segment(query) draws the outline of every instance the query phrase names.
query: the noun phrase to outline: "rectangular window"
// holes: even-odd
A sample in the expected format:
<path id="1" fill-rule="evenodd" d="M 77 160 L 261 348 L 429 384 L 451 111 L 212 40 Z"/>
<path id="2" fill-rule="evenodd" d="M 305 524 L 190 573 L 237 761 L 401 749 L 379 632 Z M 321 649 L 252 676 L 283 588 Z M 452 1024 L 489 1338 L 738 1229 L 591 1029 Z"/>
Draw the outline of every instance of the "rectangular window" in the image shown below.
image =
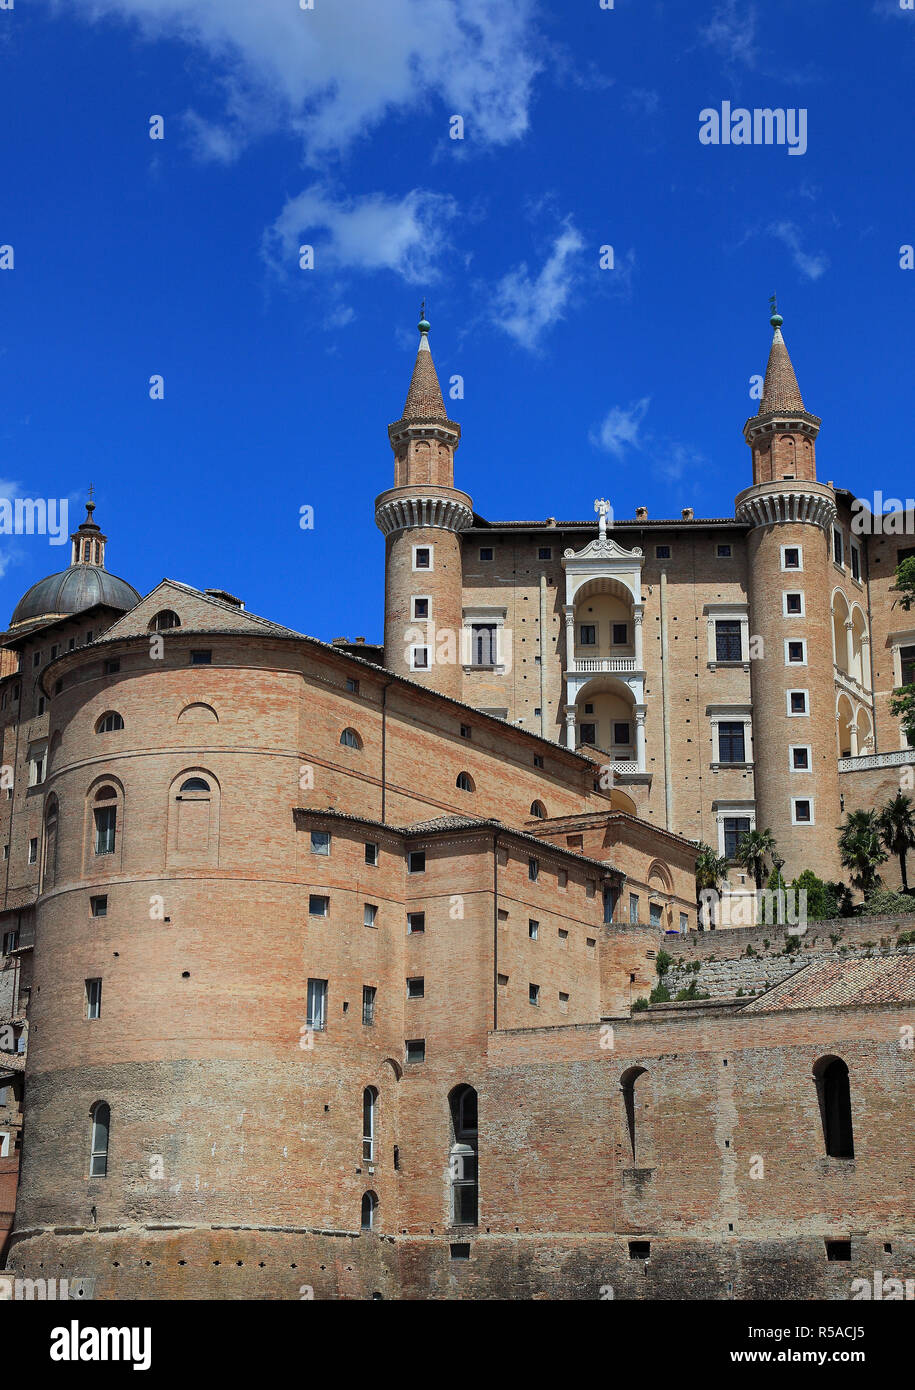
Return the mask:
<path id="1" fill-rule="evenodd" d="M 425 1039 L 412 1039 L 405 1042 L 405 1061 L 412 1064 L 425 1062 Z"/>
<path id="2" fill-rule="evenodd" d="M 497 638 L 497 627 L 493 624 L 475 624 L 471 624 L 471 664 L 475 666 L 491 667 L 497 664 L 498 647 Z"/>
<path id="3" fill-rule="evenodd" d="M 655 928 L 659 928 L 662 926 L 663 910 L 663 904 L 651 901 L 650 906 L 650 925 Z"/>
<path id="4" fill-rule="evenodd" d="M 406 980 L 407 994 L 407 998 L 411 1000 L 424 998 L 424 977 L 411 977 Z"/>
<path id="5" fill-rule="evenodd" d="M 782 566 L 783 571 L 802 569 L 802 552 L 800 547 L 781 546 Z"/>
<path id="6" fill-rule="evenodd" d="M 679 917 L 679 930 L 681 934 L 686 934 L 688 931 L 688 915 L 684 912 L 680 912 Z"/>
<path id="7" fill-rule="evenodd" d="M 612 643 L 615 645 L 625 645 L 628 641 L 628 624 L 624 622 L 622 623 L 612 623 Z"/>
<path id="8" fill-rule="evenodd" d="M 115 852 L 116 824 L 116 806 L 107 806 L 105 807 L 97 807 L 94 811 L 95 833 L 95 852 L 98 855 L 111 853 Z"/>
<path id="9" fill-rule="evenodd" d="M 852 575 L 854 579 L 859 581 L 861 577 L 860 552 L 857 546 L 850 544 L 850 559 Z"/>
<path id="10" fill-rule="evenodd" d="M 424 851 L 413 851 L 408 854 L 408 873 L 413 874 L 424 873 L 426 868 L 426 855 Z"/>
<path id="11" fill-rule="evenodd" d="M 28 774 L 28 783 L 29 787 L 39 785 L 44 779 L 44 749 L 42 752 L 31 757 L 29 761 Z"/>
<path id="12" fill-rule="evenodd" d="M 427 619 L 429 616 L 429 599 L 426 597 L 413 597 L 412 602 L 413 609 L 412 616 L 415 619 Z"/>
<path id="13" fill-rule="evenodd" d="M 844 566 L 844 554 L 843 535 L 840 529 L 833 527 L 833 557 L 837 565 Z"/>
<path id="14" fill-rule="evenodd" d="M 307 986 L 307 1013 L 306 1024 L 308 1028 L 317 1031 L 325 1031 L 327 1018 L 327 1001 L 328 981 L 324 979 L 309 979 Z"/>
<path id="15" fill-rule="evenodd" d="M 806 690 L 793 690 L 788 692 L 788 711 L 790 716 L 808 715 L 808 699 Z"/>
<path id="16" fill-rule="evenodd" d="M 364 903 L 364 926 L 373 928 L 376 924 L 376 920 L 378 908 L 375 904 Z"/>
<path id="17" fill-rule="evenodd" d="M 528 867 L 528 873 L 529 881 L 535 882 L 538 878 L 540 869 L 539 862 L 536 858 L 529 858 Z"/>
<path id="18" fill-rule="evenodd" d="M 87 1019 L 95 1019 L 100 1018 L 102 983 L 101 978 L 94 978 L 85 980 Z"/>
<path id="19" fill-rule="evenodd" d="M 364 1026 L 373 1026 L 375 1018 L 375 1010 L 376 988 L 371 986 L 363 986 L 362 995 L 362 1022 Z"/>
<path id="20" fill-rule="evenodd" d="M 45 712 L 46 700 L 44 696 L 39 696 L 37 703 L 37 715 L 40 716 Z"/>
<path id="21" fill-rule="evenodd" d="M 910 685 L 915 684 L 915 646 L 903 646 L 900 649 L 901 685 Z"/>
<path id="22" fill-rule="evenodd" d="M 669 559 L 671 555 L 670 544 L 662 544 L 660 545 L 656 545 L 655 552 L 656 559 Z"/>
<path id="23" fill-rule="evenodd" d="M 800 745 L 791 746 L 791 771 L 810 771 L 810 746 Z"/>
<path id="24" fill-rule="evenodd" d="M 630 893 L 629 898 L 629 921 L 631 925 L 637 925 L 639 922 L 639 896 L 635 894 Z"/>
<path id="25" fill-rule="evenodd" d="M 6 956 L 18 948 L 19 940 L 19 928 L 4 932 L 3 939 L 3 954 Z"/>
<path id="26" fill-rule="evenodd" d="M 558 940 L 560 949 L 567 949 L 569 933 L 567 929 L 559 928 L 558 931 Z"/>
<path id="27" fill-rule="evenodd" d="M 312 830 L 310 837 L 311 852 L 317 855 L 326 856 L 330 856 L 331 844 L 331 837 L 329 832 L 319 831 Z"/>
<path id="28" fill-rule="evenodd" d="M 102 917 L 107 915 L 108 905 L 108 899 L 107 895 L 96 895 L 90 897 L 90 908 L 91 916 L 96 917 Z"/>
<path id="29" fill-rule="evenodd" d="M 812 801 L 807 798 L 792 798 L 792 824 L 800 825 L 813 824 Z"/>
<path id="30" fill-rule="evenodd" d="M 786 592 L 784 595 L 784 614 L 787 616 L 795 615 L 804 616 L 804 611 L 803 594 L 799 592 Z"/>
<path id="31" fill-rule="evenodd" d="M 539 937 L 539 922 L 533 919 L 529 919 L 529 938 L 536 941 Z"/>
<path id="32" fill-rule="evenodd" d="M 540 988 L 539 984 L 529 983 L 529 1003 L 535 1006 L 539 1006 L 540 994 Z"/>
<path id="33" fill-rule="evenodd" d="M 716 549 L 717 558 L 730 558 L 732 553 L 732 548 L 730 544 L 724 543 L 718 543 Z"/>
<path id="34" fill-rule="evenodd" d="M 806 644 L 804 640 L 798 639 L 786 641 L 786 664 L 806 664 Z"/>
<path id="35" fill-rule="evenodd" d="M 411 669 L 416 670 L 425 670 L 429 669 L 429 649 L 425 646 L 415 646 L 411 648 Z"/>
<path id="36" fill-rule="evenodd" d="M 480 561 L 485 562 L 489 562 L 493 560 L 493 547 L 481 547 L 479 554 Z"/>
<path id="37" fill-rule="evenodd" d="M 742 654 L 741 624 L 739 620 L 717 620 L 715 624 L 715 635 L 716 661 L 741 661 Z"/>
<path id="38" fill-rule="evenodd" d="M 723 822 L 724 842 L 724 856 L 730 860 L 734 860 L 739 843 L 743 836 L 751 830 L 750 818 L 746 817 L 726 817 Z"/>
<path id="39" fill-rule="evenodd" d="M 33 668 L 37 668 L 41 662 L 41 651 L 36 651 L 33 655 Z"/>
<path id="40" fill-rule="evenodd" d="M 109 675 L 118 673 L 120 670 L 120 659 L 109 659 L 104 662 L 104 674 Z"/>
<path id="41" fill-rule="evenodd" d="M 3 860 L 5 861 L 9 859 L 9 844 L 5 843 L 3 846 Z"/>
<path id="42" fill-rule="evenodd" d="M 209 649 L 195 649 L 190 652 L 190 664 L 211 664 L 212 660 L 212 651 Z"/>
<path id="43" fill-rule="evenodd" d="M 585 646 L 596 645 L 596 625 L 592 624 L 581 624 L 579 627 L 579 644 Z"/>
<path id="44" fill-rule="evenodd" d="M 466 724 L 460 724 L 460 736 L 465 739 L 471 739 L 472 735 L 472 727 Z"/>
<path id="45" fill-rule="evenodd" d="M 407 928 L 408 934 L 413 934 L 424 933 L 425 929 L 425 913 L 421 912 L 409 913 L 407 916 Z"/>
<path id="46" fill-rule="evenodd" d="M 538 552 L 538 559 L 542 561 L 552 559 L 552 547 L 539 547 Z"/>
<path id="47" fill-rule="evenodd" d="M 542 769 L 544 766 L 544 760 L 542 755 L 538 755 L 534 754 L 533 757 L 533 764 L 534 766 Z"/>
<path id="48" fill-rule="evenodd" d="M 603 890 L 603 922 L 608 925 L 613 923 L 616 898 L 616 890 L 609 886 L 605 886 Z"/>
<path id="49" fill-rule="evenodd" d="M 612 728 L 613 730 L 612 741 L 615 746 L 620 745 L 629 746 L 631 741 L 630 734 L 630 726 L 628 722 L 614 721 Z"/>
<path id="50" fill-rule="evenodd" d="M 592 722 L 585 722 L 579 725 L 579 743 L 588 746 L 596 746 L 596 724 Z"/>
<path id="51" fill-rule="evenodd" d="M 366 842 L 364 852 L 365 864 L 369 866 L 378 866 L 378 861 L 379 847 L 377 843 L 373 842 Z"/>
<path id="52" fill-rule="evenodd" d="M 309 894 L 309 915 L 313 917 L 326 918 L 329 916 L 329 897 L 323 895 Z"/>
<path id="53" fill-rule="evenodd" d="M 414 570 L 428 570 L 432 568 L 432 552 L 430 547 L 414 547 Z"/>
<path id="54" fill-rule="evenodd" d="M 743 722 L 735 721 L 726 721 L 719 724 L 719 761 L 723 763 L 742 763 L 746 761 L 745 754 L 745 726 Z"/>
<path id="55" fill-rule="evenodd" d="M 359 693 L 359 679 L 348 677 L 345 683 L 345 688 L 348 693 Z"/>

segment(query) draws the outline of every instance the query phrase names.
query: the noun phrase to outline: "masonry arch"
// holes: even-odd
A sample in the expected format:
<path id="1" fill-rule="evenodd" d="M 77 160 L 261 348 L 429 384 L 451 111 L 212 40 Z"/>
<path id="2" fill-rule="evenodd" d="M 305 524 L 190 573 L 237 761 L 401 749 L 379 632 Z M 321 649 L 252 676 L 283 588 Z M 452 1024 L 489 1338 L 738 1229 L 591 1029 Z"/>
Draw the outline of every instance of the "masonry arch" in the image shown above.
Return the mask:
<path id="1" fill-rule="evenodd" d="M 600 674 L 587 681 L 578 692 L 575 704 L 576 732 L 576 746 L 593 746 L 611 753 L 613 760 L 633 760 L 636 756 L 636 701 L 633 693 L 625 681 L 608 674 Z"/>
<path id="2" fill-rule="evenodd" d="M 646 1067 L 635 1065 L 622 1072 L 619 1083 L 623 1107 L 622 1122 L 622 1145 L 624 1154 L 633 1167 L 647 1167 L 653 1164 L 653 1097 L 650 1077 Z"/>
<path id="3" fill-rule="evenodd" d="M 448 1097 L 450 1118 L 449 1173 L 450 1180 L 449 1219 L 452 1225 L 476 1226 L 478 1222 L 478 1098 L 476 1090 L 465 1082 L 452 1089 Z"/>
<path id="4" fill-rule="evenodd" d="M 843 1059 L 834 1055 L 825 1055 L 814 1064 L 813 1075 L 816 1086 L 826 1155 L 837 1159 L 854 1159 L 854 1149 L 849 1070 Z"/>
<path id="5" fill-rule="evenodd" d="M 168 865 L 217 865 L 219 861 L 219 828 L 221 787 L 215 775 L 208 768 L 192 767 L 183 770 L 172 780 L 168 795 L 167 859 Z"/>

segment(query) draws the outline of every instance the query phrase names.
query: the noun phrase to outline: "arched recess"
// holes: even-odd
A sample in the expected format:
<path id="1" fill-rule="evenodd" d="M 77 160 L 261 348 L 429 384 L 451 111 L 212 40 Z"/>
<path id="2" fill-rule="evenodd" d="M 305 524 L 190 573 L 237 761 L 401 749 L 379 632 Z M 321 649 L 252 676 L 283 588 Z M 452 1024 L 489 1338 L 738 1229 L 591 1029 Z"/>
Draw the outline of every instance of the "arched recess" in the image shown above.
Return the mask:
<path id="1" fill-rule="evenodd" d="M 165 609 L 157 611 L 148 624 L 148 631 L 153 632 L 167 631 L 181 626 L 181 622 L 177 613 L 170 609 Z"/>
<path id="2" fill-rule="evenodd" d="M 844 1060 L 834 1055 L 825 1055 L 814 1064 L 813 1073 L 816 1086 L 826 1155 L 834 1158 L 850 1160 L 854 1158 L 853 1128 L 848 1067 Z"/>
<path id="3" fill-rule="evenodd" d="M 635 696 L 626 682 L 611 675 L 599 675 L 587 681 L 576 696 L 577 745 L 595 746 L 610 753 L 614 759 L 624 760 L 636 758 L 636 741 Z"/>
<path id="4" fill-rule="evenodd" d="M 611 809 L 625 812 L 634 816 L 638 815 L 636 805 L 633 799 L 618 788 L 614 787 L 611 792 Z"/>
<path id="5" fill-rule="evenodd" d="M 874 752 L 874 738 L 872 718 L 869 709 L 864 705 L 859 705 L 855 712 L 855 719 L 857 726 L 857 741 L 859 755 L 867 755 Z"/>
<path id="6" fill-rule="evenodd" d="M 119 778 L 106 774 L 96 777 L 90 784 L 86 793 L 84 831 L 84 863 L 87 876 L 119 872 L 122 864 L 124 835 L 126 830 L 126 806 L 124 788 Z"/>
<path id="7" fill-rule="evenodd" d="M 476 1226 L 478 1222 L 479 1173 L 478 1168 L 478 1098 L 476 1090 L 468 1084 L 462 1084 L 453 1088 L 448 1097 L 450 1117 L 449 1174 L 449 1220 L 452 1225 Z"/>
<path id="8" fill-rule="evenodd" d="M 857 754 L 857 734 L 853 734 L 852 727 L 855 723 L 854 711 L 851 700 L 848 695 L 843 692 L 838 696 L 836 706 L 837 750 L 839 757 L 849 757 Z"/>
<path id="9" fill-rule="evenodd" d="M 634 613 L 634 596 L 628 586 L 619 579 L 612 576 L 599 576 L 586 581 L 576 590 L 574 597 L 574 655 L 576 660 L 620 658 L 633 658 L 635 650 Z"/>
<path id="10" fill-rule="evenodd" d="M 48 758 L 47 773 L 49 776 L 53 768 L 56 768 L 58 754 L 62 741 L 62 735 L 59 730 L 55 730 L 50 739 L 48 751 Z"/>
<path id="11" fill-rule="evenodd" d="M 379 1203 L 377 1194 L 372 1190 L 364 1192 L 361 1202 L 360 1223 L 362 1231 L 371 1231 L 375 1228 Z"/>
<path id="12" fill-rule="evenodd" d="M 183 770 L 174 778 L 169 789 L 168 800 L 167 861 L 168 865 L 217 865 L 219 861 L 219 827 L 221 788 L 217 779 L 209 769 L 194 767 Z"/>
<path id="13" fill-rule="evenodd" d="M 867 654 L 868 627 L 864 613 L 859 604 L 854 604 L 851 611 L 852 633 L 852 662 L 851 675 L 864 687 L 869 689 L 870 685 Z"/>
<path id="14" fill-rule="evenodd" d="M 629 1068 L 621 1075 L 619 1085 L 622 1101 L 622 1148 L 628 1162 L 636 1169 L 654 1166 L 654 1109 L 651 1079 L 646 1068 L 636 1065 Z"/>
<path id="15" fill-rule="evenodd" d="M 846 623 L 850 621 L 851 617 L 847 600 L 841 590 L 837 589 L 833 591 L 831 606 L 833 641 L 833 657 L 834 663 L 844 674 L 850 674 L 848 654 L 848 642 L 846 634 Z"/>
<path id="16" fill-rule="evenodd" d="M 96 1101 L 90 1109 L 90 1136 L 89 1177 L 107 1178 L 108 1158 L 111 1116 L 110 1107 L 106 1101 Z"/>
<path id="17" fill-rule="evenodd" d="M 41 891 L 45 892 L 55 884 L 57 878 L 59 815 L 59 802 L 56 793 L 51 793 L 46 800 L 44 814 L 44 839 L 42 859 L 42 884 Z"/>
<path id="18" fill-rule="evenodd" d="M 201 702 L 193 702 L 183 707 L 177 718 L 177 724 L 185 726 L 199 727 L 219 722 L 217 712 L 211 705 Z"/>

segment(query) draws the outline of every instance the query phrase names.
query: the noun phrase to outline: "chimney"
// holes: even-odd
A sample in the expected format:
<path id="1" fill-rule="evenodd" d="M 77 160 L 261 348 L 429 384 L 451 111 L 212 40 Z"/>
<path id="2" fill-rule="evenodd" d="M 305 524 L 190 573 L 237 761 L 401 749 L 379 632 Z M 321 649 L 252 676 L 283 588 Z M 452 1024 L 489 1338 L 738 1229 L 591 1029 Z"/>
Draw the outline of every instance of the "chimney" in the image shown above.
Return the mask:
<path id="1" fill-rule="evenodd" d="M 355 645 L 364 645 L 366 641 L 365 636 L 356 636 L 355 641 Z"/>
<path id="2" fill-rule="evenodd" d="M 684 507 L 682 510 L 682 519 L 685 521 L 692 521 L 694 518 L 694 509 L 691 507 Z"/>
<path id="3" fill-rule="evenodd" d="M 331 645 L 338 647 L 349 645 L 348 638 L 344 637 L 337 637 L 332 640 Z"/>
<path id="4" fill-rule="evenodd" d="M 636 511 L 636 519 L 639 521 L 648 521 L 648 511 L 647 506 L 637 506 Z"/>

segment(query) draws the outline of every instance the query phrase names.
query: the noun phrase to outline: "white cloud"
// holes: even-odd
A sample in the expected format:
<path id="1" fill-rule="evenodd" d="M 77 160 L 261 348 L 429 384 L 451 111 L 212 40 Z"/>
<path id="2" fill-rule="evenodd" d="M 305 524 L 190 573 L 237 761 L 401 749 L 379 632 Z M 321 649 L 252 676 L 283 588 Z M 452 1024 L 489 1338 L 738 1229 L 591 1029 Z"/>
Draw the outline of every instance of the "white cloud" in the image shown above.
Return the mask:
<path id="1" fill-rule="evenodd" d="M 415 188 L 398 200 L 379 193 L 335 200 L 326 186 L 317 183 L 288 201 L 264 239 L 264 256 L 275 270 L 296 269 L 300 244 L 314 246 L 316 267 L 368 271 L 389 270 L 412 282 L 431 283 L 438 275 L 437 263 L 447 246 L 447 228 L 457 211 L 453 198 Z"/>
<path id="2" fill-rule="evenodd" d="M 554 242 L 549 257 L 538 274 L 531 276 L 525 262 L 509 272 L 496 284 L 491 316 L 493 322 L 526 348 L 536 350 L 544 331 L 563 318 L 565 308 L 580 273 L 576 258 L 585 245 L 582 237 L 568 218 Z"/>
<path id="3" fill-rule="evenodd" d="M 709 23 L 701 31 L 701 38 L 706 45 L 714 48 L 725 61 L 731 64 L 740 63 L 749 68 L 755 67 L 758 53 L 755 46 L 757 15 L 754 5 L 738 4 L 738 0 L 725 0 L 715 11 Z"/>
<path id="4" fill-rule="evenodd" d="M 146 39 L 180 39 L 203 53 L 214 66 L 224 86 L 225 120 L 216 124 L 199 117 L 191 133 L 200 154 L 225 161 L 266 128 L 294 129 L 301 136 L 310 159 L 345 147 L 395 111 L 411 111 L 434 103 L 444 125 L 451 114 L 463 115 L 469 140 L 497 144 L 512 141 L 526 132 L 533 83 L 542 66 L 541 45 L 532 18 L 533 0 L 392 0 L 315 0 L 314 9 L 302 10 L 294 0 L 64 0 L 90 21 L 113 18 L 137 24 Z"/>
<path id="5" fill-rule="evenodd" d="M 590 440 L 595 446 L 620 458 L 631 448 L 639 448 L 641 427 L 650 403 L 650 397 L 645 397 L 626 408 L 615 406 L 610 409 L 597 430 L 590 433 Z"/>
<path id="6" fill-rule="evenodd" d="M 769 225 L 768 232 L 778 239 L 790 250 L 793 263 L 802 275 L 814 281 L 820 278 L 828 268 L 830 263 L 828 257 L 823 253 L 814 255 L 807 252 L 802 248 L 798 228 L 794 223 L 784 221 Z"/>

